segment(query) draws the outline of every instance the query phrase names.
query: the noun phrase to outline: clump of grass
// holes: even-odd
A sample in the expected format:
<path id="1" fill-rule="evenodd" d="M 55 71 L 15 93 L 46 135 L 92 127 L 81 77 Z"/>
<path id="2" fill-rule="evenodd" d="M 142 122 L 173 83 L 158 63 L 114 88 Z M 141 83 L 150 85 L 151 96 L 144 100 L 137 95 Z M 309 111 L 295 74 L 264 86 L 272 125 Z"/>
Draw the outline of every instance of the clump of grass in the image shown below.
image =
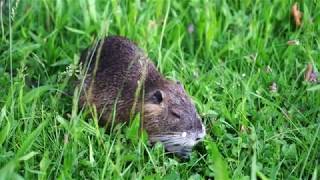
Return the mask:
<path id="1" fill-rule="evenodd" d="M 302 82 L 306 65 L 310 63 L 314 65 L 316 72 L 319 65 L 320 5 L 314 1 L 303 1 L 298 4 L 303 13 L 301 26 L 295 27 L 290 16 L 292 1 L 244 1 L 238 2 L 216 1 L 147 1 L 64 0 L 50 1 L 27 1 L 9 0 L 0 2 L 0 130 L 0 178 L 53 179 L 59 178 L 140 179 L 206 179 L 211 178 L 250 179 L 318 179 L 320 170 L 319 159 L 320 143 L 319 139 L 320 119 L 319 109 L 320 103 L 319 86 L 309 82 Z M 101 37 L 114 34 L 126 36 L 137 42 L 149 55 L 157 65 L 158 69 L 167 77 L 180 80 L 192 97 L 206 125 L 208 136 L 204 142 L 196 147 L 189 161 L 183 161 L 173 156 L 167 155 L 159 143 L 153 147 L 148 146 L 145 138 L 136 136 L 137 130 L 135 122 L 130 126 L 117 124 L 109 134 L 97 126 L 97 112 L 77 108 L 77 100 L 70 82 L 76 70 L 80 51 Z M 278 91 L 270 92 L 269 88 L 275 82 Z M 288 40 L 298 40 L 299 44 L 287 45 Z"/>

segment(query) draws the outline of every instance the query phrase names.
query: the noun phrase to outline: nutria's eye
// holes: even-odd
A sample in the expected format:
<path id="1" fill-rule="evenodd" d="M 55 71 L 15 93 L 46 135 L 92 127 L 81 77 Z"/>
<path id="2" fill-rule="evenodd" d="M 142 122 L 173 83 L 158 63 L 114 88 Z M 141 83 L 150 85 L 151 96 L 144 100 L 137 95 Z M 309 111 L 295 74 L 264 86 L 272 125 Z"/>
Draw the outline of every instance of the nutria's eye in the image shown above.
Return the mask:
<path id="1" fill-rule="evenodd" d="M 171 111 L 172 115 L 180 119 L 180 115 L 177 113 L 173 111 L 172 112 Z"/>
<path id="2" fill-rule="evenodd" d="M 163 97 L 161 91 L 157 90 L 153 95 L 151 98 L 151 100 L 155 103 L 159 104 L 163 101 Z"/>
<path id="3" fill-rule="evenodd" d="M 176 81 L 176 84 L 180 85 L 182 83 L 180 81 Z"/>

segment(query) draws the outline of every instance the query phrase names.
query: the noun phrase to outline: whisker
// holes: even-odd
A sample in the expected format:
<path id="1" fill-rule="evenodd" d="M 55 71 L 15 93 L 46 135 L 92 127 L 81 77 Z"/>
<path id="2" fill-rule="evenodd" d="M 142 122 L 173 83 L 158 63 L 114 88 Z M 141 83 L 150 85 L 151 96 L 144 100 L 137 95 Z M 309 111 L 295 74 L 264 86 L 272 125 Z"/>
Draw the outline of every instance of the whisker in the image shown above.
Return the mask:
<path id="1" fill-rule="evenodd" d="M 164 135 L 160 136 L 149 136 L 152 138 L 156 138 L 167 139 L 178 138 L 181 136 L 175 136 L 171 135 L 167 136 Z"/>
<path id="2" fill-rule="evenodd" d="M 151 136 L 180 136 L 184 133 L 187 133 L 185 132 L 168 132 L 170 133 L 156 134 Z"/>
<path id="3" fill-rule="evenodd" d="M 164 142 L 172 140 L 170 138 L 162 137 L 154 138 L 156 137 L 151 137 L 150 140 L 153 141 L 160 141 Z"/>
<path id="4" fill-rule="evenodd" d="M 165 143 L 166 146 L 181 146 L 181 144 L 176 142 L 168 142 L 170 143 Z"/>
<path id="5" fill-rule="evenodd" d="M 180 143 L 185 141 L 181 139 L 171 139 L 166 143 L 171 144 L 177 144 L 175 143 L 182 144 Z"/>
<path id="6" fill-rule="evenodd" d="M 188 140 L 184 137 L 178 136 L 150 136 L 150 140 L 153 141 L 160 141 L 164 142 L 165 141 L 180 141 L 184 140 L 182 141 Z"/>

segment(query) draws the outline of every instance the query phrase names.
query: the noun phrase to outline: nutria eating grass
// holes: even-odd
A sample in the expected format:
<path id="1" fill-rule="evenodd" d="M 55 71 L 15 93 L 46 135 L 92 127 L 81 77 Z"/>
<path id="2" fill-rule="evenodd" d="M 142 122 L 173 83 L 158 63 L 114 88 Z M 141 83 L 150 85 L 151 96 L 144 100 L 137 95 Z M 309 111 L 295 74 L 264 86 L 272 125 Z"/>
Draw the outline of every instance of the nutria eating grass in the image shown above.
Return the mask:
<path id="1" fill-rule="evenodd" d="M 142 126 L 147 132 L 151 143 L 159 142 L 163 143 L 167 151 L 172 152 L 184 157 L 189 155 L 194 145 L 205 137 L 205 128 L 201 121 L 194 105 L 189 98 L 182 85 L 178 82 L 166 79 L 157 71 L 154 65 L 140 48 L 126 38 L 117 36 L 111 36 L 99 41 L 95 48 L 90 48 L 82 53 L 81 62 L 87 66 L 87 73 L 83 81 L 83 88 L 80 99 L 80 105 L 94 105 L 101 116 L 98 123 L 103 126 L 112 122 L 112 113 L 115 109 L 115 117 L 116 123 L 129 121 L 138 111 L 142 114 Z"/>

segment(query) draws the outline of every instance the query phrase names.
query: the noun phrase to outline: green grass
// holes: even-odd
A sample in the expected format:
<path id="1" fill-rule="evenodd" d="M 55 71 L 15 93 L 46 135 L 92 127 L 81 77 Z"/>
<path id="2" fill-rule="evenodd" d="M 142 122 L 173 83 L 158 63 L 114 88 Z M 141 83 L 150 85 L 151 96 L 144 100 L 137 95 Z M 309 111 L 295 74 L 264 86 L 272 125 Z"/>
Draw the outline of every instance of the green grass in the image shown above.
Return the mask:
<path id="1" fill-rule="evenodd" d="M 1 1 L 0 26 L 0 179 L 18 179 L 22 177 L 26 179 L 155 179 L 227 179 L 320 179 L 320 93 L 319 86 L 302 80 L 307 63 L 312 63 L 316 69 L 320 67 L 320 4 L 315 0 L 298 1 L 303 15 L 303 24 L 301 28 L 295 28 L 290 17 L 290 9 L 294 1 L 276 0 L 272 2 L 243 0 L 231 1 L 218 0 L 214 1 L 160 1 L 72 0 L 7 0 Z M 161 144 L 154 147 L 148 146 L 145 138 L 134 138 L 137 133 L 136 123 L 129 127 L 125 125 L 118 125 L 109 134 L 97 126 L 95 112 L 92 116 L 78 108 L 76 92 L 71 83 L 78 69 L 77 63 L 81 51 L 98 39 L 107 35 L 123 35 L 135 41 L 145 50 L 161 72 L 168 78 L 180 80 L 194 100 L 198 110 L 205 122 L 208 134 L 205 141 L 195 148 L 190 159 L 185 161 L 173 156 L 166 155 Z M 270 92 L 269 87 L 274 81 L 278 86 L 277 92 Z M 298 40 L 301 44 L 288 46 L 287 40 Z M 273 71 L 266 71 L 269 66 Z"/>

